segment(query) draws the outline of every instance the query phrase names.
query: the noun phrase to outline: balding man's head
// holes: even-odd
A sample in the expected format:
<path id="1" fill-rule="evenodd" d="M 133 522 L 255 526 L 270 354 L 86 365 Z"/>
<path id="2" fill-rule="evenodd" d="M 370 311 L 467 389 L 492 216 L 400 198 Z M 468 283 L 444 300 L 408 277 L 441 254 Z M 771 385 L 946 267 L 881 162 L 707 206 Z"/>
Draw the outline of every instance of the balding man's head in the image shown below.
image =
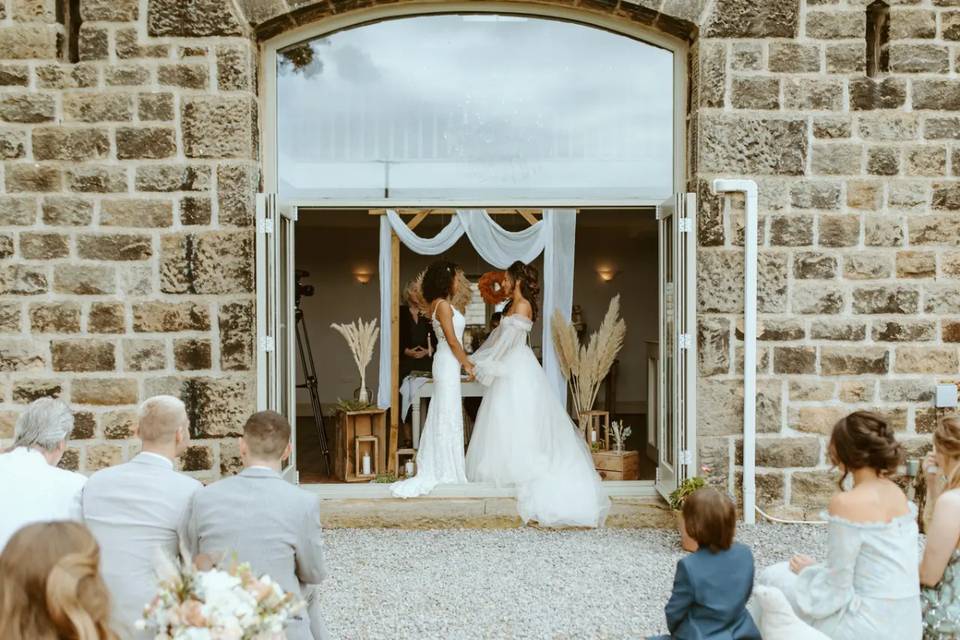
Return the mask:
<path id="1" fill-rule="evenodd" d="M 165 395 L 160 395 L 149 398 L 140 405 L 137 430 L 139 438 L 146 444 L 159 445 L 167 445 L 177 441 L 177 433 L 181 433 L 181 439 L 187 439 L 189 422 L 184 403 L 176 397 Z"/>

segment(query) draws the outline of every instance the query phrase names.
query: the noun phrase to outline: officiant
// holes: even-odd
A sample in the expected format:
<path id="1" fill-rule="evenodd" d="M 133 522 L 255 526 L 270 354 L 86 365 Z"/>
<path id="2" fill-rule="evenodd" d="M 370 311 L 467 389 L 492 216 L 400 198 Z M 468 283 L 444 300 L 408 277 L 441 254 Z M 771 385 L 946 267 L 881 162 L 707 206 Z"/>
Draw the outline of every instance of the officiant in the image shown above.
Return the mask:
<path id="1" fill-rule="evenodd" d="M 404 295 L 406 304 L 401 306 L 399 316 L 399 346 L 400 352 L 399 377 L 401 381 L 415 371 L 431 372 L 432 367 L 433 353 L 436 346 L 436 340 L 430 319 L 422 316 L 415 299 L 411 300 L 410 285 Z"/>

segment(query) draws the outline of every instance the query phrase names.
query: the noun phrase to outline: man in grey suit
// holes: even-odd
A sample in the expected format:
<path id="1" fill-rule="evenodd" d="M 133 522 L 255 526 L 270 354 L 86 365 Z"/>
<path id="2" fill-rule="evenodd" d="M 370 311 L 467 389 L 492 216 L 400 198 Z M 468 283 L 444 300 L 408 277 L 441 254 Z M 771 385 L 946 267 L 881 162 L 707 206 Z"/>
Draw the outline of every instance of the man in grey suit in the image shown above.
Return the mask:
<path id="1" fill-rule="evenodd" d="M 239 450 L 245 468 L 238 475 L 218 481 L 198 491 L 193 498 L 187 525 L 187 538 L 193 554 L 216 562 L 234 557 L 241 562 L 249 562 L 255 573 L 268 575 L 288 591 L 311 600 L 316 587 L 327 575 L 323 554 L 319 504 L 317 497 L 286 482 L 281 476 L 282 462 L 291 452 L 291 427 L 284 417 L 272 410 L 252 414 L 245 424 Z M 287 626 L 287 640 L 319 640 L 326 635 L 316 610 L 315 602 L 311 602 L 309 613 L 302 613 Z"/>
<path id="2" fill-rule="evenodd" d="M 113 598 L 114 619 L 123 638 L 153 638 L 152 634 L 135 631 L 134 624 L 142 615 L 144 606 L 152 600 L 157 590 L 156 566 L 161 553 L 175 560 L 179 555 L 182 533 L 191 497 L 202 486 L 200 482 L 175 470 L 175 459 L 185 451 L 189 443 L 189 421 L 183 402 L 173 396 L 157 396 L 144 401 L 140 407 L 136 429 L 143 450 L 127 463 L 99 471 L 91 476 L 85 485 L 82 496 L 83 519 L 100 544 L 102 573 Z"/>

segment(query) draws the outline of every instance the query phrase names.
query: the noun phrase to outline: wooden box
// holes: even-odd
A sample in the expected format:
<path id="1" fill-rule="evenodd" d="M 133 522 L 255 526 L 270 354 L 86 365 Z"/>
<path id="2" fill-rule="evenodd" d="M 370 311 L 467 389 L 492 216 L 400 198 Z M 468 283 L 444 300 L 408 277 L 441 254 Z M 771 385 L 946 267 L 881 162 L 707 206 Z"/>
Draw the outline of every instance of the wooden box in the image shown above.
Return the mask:
<path id="1" fill-rule="evenodd" d="M 395 456 L 396 473 L 398 478 L 406 478 L 405 464 L 408 460 L 414 462 L 414 476 L 416 472 L 415 466 L 417 451 L 416 449 L 408 448 L 398 449 Z"/>
<path id="2" fill-rule="evenodd" d="M 379 439 L 375 436 L 355 436 L 355 467 L 354 474 L 357 479 L 369 480 L 375 478 L 380 473 L 381 469 L 379 463 Z M 363 473 L 362 461 L 365 454 L 370 456 L 370 473 Z"/>
<path id="3" fill-rule="evenodd" d="M 587 424 L 584 435 L 587 442 L 588 446 L 592 446 L 593 443 L 591 431 L 596 431 L 596 442 L 600 444 L 601 449 L 610 449 L 610 413 L 606 411 L 591 410 L 593 411 L 582 412 L 581 416 L 586 419 Z"/>
<path id="4" fill-rule="evenodd" d="M 341 411 L 337 415 L 337 426 L 334 440 L 333 455 L 334 476 L 337 480 L 348 482 L 368 481 L 369 478 L 357 478 L 355 471 L 357 467 L 356 452 L 356 437 L 361 436 L 375 436 L 380 444 L 373 466 L 381 470 L 387 469 L 386 458 L 387 426 L 386 410 L 370 409 L 369 410 L 346 412 Z"/>
<path id="5" fill-rule="evenodd" d="M 639 479 L 640 460 L 638 451 L 600 451 L 592 454 L 596 469 L 603 480 L 635 480 Z"/>

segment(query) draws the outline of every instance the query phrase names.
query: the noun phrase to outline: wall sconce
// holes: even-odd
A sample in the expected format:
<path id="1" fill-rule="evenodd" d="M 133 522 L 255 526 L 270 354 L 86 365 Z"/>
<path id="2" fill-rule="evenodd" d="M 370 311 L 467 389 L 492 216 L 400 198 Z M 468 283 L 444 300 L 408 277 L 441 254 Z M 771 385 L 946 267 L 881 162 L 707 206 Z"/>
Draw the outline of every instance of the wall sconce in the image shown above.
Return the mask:
<path id="1" fill-rule="evenodd" d="M 605 282 L 609 282 L 613 280 L 616 276 L 618 272 L 614 269 L 609 267 L 598 267 L 596 271 L 601 280 Z"/>
<path id="2" fill-rule="evenodd" d="M 371 281 L 373 273 L 365 270 L 358 270 L 353 273 L 354 278 L 357 282 L 362 285 L 367 285 Z"/>

